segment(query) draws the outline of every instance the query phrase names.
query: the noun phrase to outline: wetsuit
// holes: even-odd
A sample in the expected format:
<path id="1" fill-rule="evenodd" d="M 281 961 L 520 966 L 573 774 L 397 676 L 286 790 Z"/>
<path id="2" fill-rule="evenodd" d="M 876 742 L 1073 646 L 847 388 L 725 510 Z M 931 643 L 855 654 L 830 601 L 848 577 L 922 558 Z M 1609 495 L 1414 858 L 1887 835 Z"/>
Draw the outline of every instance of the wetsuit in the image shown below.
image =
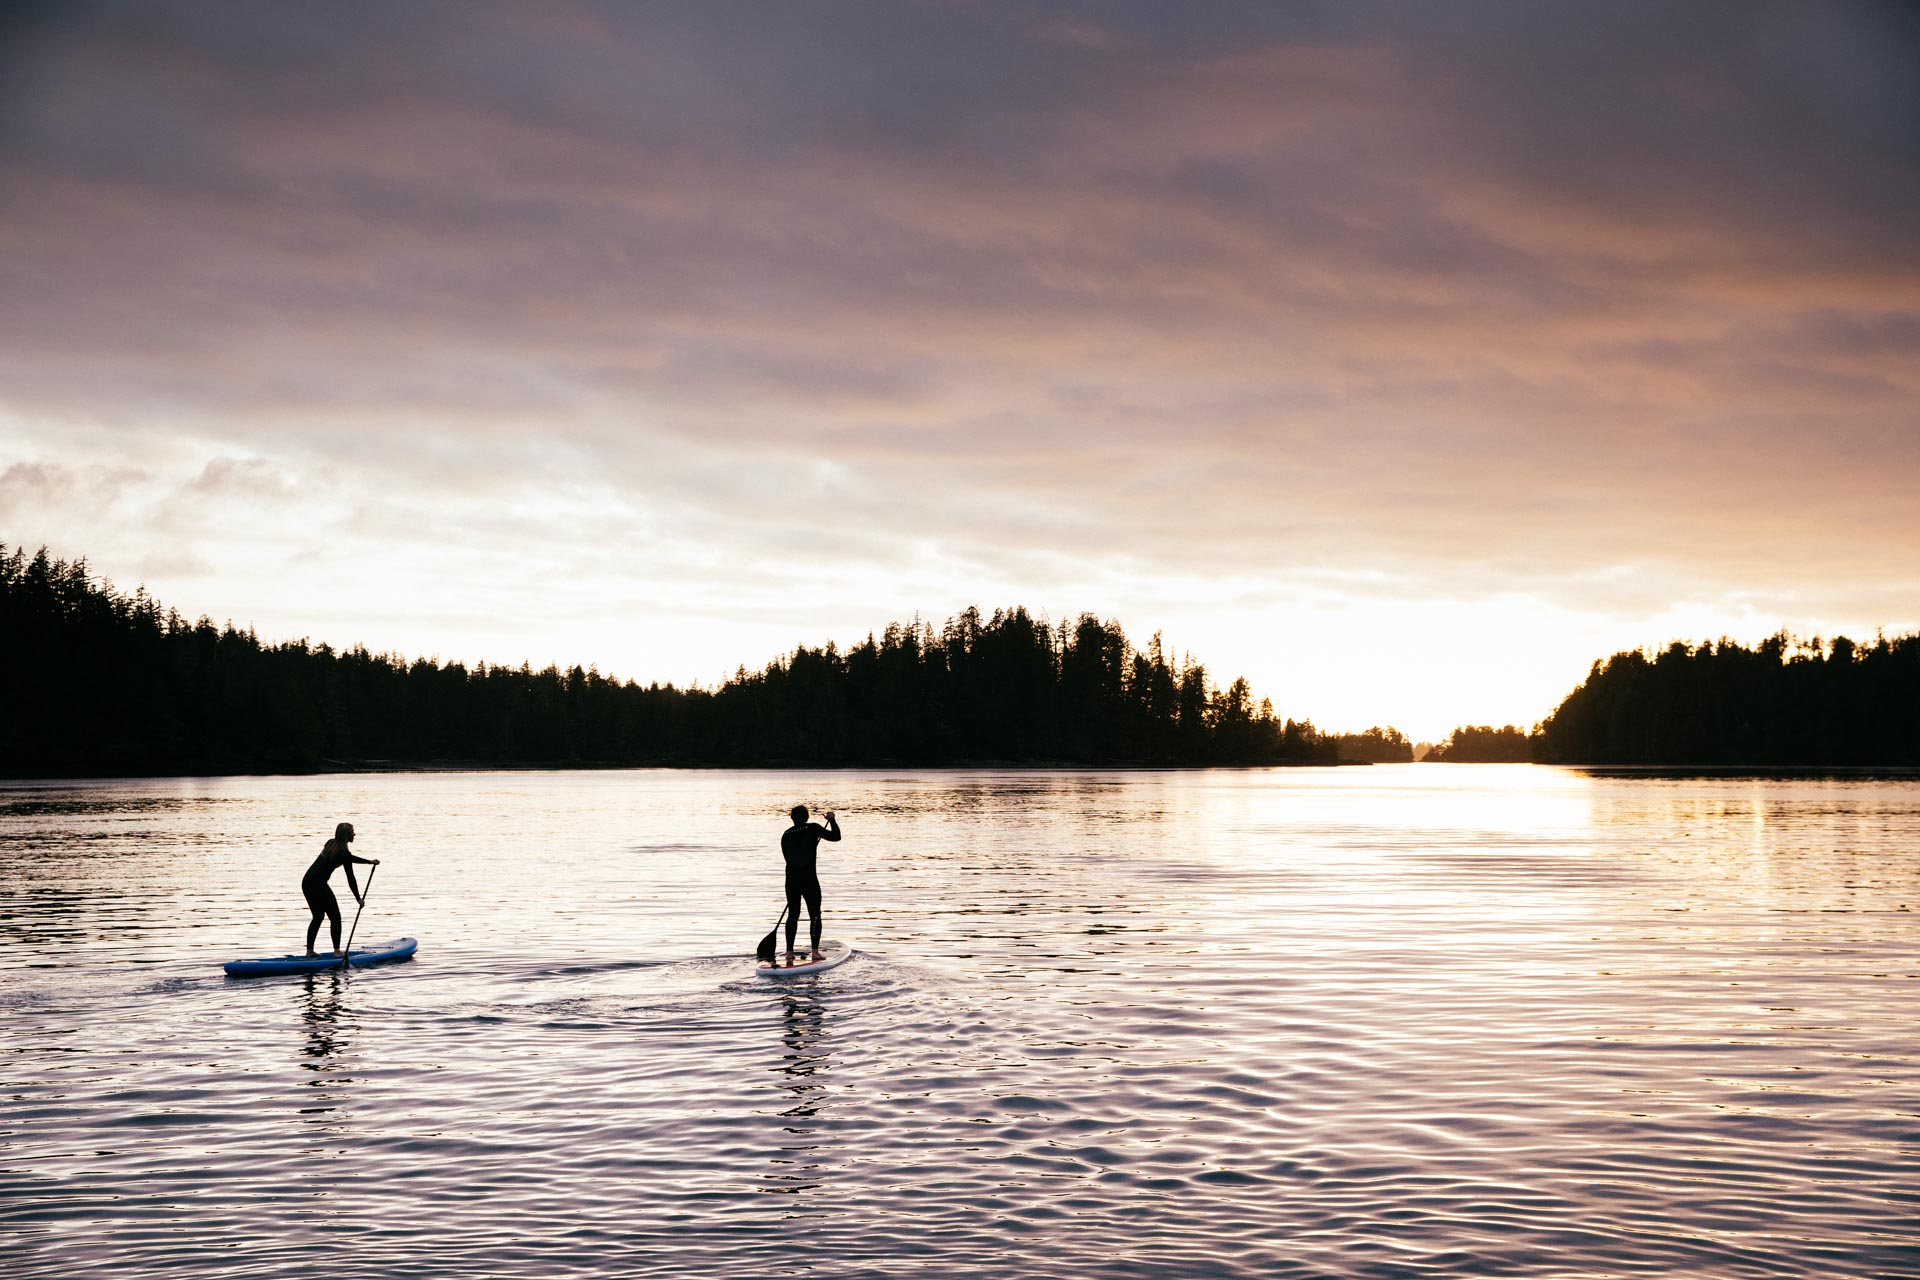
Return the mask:
<path id="1" fill-rule="evenodd" d="M 308 930 L 307 947 L 311 951 L 322 917 L 328 920 L 335 951 L 339 950 L 342 919 L 337 899 L 328 882 L 333 870 L 345 866 L 349 884 L 358 900 L 359 890 L 352 868 L 352 863 L 370 864 L 372 860 L 357 857 L 351 854 L 347 846 L 336 838 L 329 840 L 303 876 L 301 889 L 313 914 Z"/>
<path id="2" fill-rule="evenodd" d="M 803 900 L 808 908 L 812 950 L 818 951 L 822 937 L 821 894 L 816 865 L 817 846 L 821 840 L 840 841 L 841 834 L 833 817 L 829 816 L 824 827 L 817 823 L 795 824 L 782 833 L 781 845 L 786 867 L 786 943 L 788 952 L 793 952 L 796 937 L 800 904 Z"/>

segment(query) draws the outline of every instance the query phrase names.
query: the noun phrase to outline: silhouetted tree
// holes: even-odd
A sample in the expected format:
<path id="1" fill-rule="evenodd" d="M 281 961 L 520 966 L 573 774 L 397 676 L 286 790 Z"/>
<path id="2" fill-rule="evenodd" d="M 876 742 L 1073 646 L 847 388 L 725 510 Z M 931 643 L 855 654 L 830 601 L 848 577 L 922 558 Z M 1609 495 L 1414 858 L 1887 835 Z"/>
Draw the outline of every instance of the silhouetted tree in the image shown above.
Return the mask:
<path id="1" fill-rule="evenodd" d="M 1534 735 L 1535 758 L 1549 762 L 1606 765 L 1920 765 L 1920 635 L 1878 636 L 1870 646 L 1839 636 L 1830 643 L 1797 640 L 1782 632 L 1750 648 L 1728 640 L 1692 646 L 1676 642 L 1652 658 L 1632 650 L 1595 663 L 1586 681 L 1568 695 Z"/>
<path id="2" fill-rule="evenodd" d="M 1423 758 L 1423 762 L 1482 763 L 1529 762 L 1533 757 L 1533 746 L 1529 734 L 1517 727 L 1509 724 L 1497 729 L 1490 726 L 1463 726 L 1456 729 L 1445 742 L 1435 747 Z"/>
<path id="3" fill-rule="evenodd" d="M 1397 728 L 1374 726 L 1363 733 L 1342 735 L 1336 740 L 1339 759 L 1347 761 L 1370 763 L 1398 763 L 1411 762 L 1414 758 L 1414 747 Z"/>
<path id="4" fill-rule="evenodd" d="M 1157 634 L 1144 654 L 1133 649 L 1118 624 L 1088 614 L 1053 627 L 1022 608 L 962 612 L 938 630 L 920 620 L 895 624 L 849 649 L 802 647 L 756 671 L 741 670 L 715 690 L 609 680 L 593 668 L 466 666 L 296 640 L 269 645 L 251 631 L 165 612 L 140 589 L 129 597 L 93 580 L 84 560 L 65 562 L 0 544 L 0 773 L 20 775 L 289 770 L 368 762 L 847 765 L 1006 762 L 1257 764 L 1334 761 L 1337 744 L 1306 721 L 1280 721 L 1241 678 L 1219 690 L 1199 663 L 1169 661 Z"/>

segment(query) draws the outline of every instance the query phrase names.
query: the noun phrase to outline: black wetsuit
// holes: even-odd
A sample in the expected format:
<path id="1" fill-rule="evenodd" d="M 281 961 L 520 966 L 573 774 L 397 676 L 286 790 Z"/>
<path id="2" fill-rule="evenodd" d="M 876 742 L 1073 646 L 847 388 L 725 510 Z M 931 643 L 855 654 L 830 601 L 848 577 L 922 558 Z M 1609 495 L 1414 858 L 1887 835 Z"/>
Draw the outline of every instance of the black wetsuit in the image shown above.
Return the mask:
<path id="1" fill-rule="evenodd" d="M 781 846 L 786 865 L 786 894 L 787 898 L 786 941 L 789 953 L 794 949 L 800 904 L 803 900 L 808 908 L 812 949 L 818 950 L 822 936 L 821 893 L 816 864 L 817 847 L 820 840 L 837 841 L 842 837 L 834 818 L 830 815 L 824 827 L 815 823 L 795 824 L 782 833 Z"/>
<path id="2" fill-rule="evenodd" d="M 347 869 L 348 882 L 357 899 L 360 892 L 352 868 L 353 863 L 369 864 L 371 860 L 353 856 L 346 845 L 337 838 L 328 841 L 320 854 L 305 872 L 300 886 L 314 916 L 309 927 L 308 947 L 310 951 L 321 917 L 327 918 L 336 951 L 339 946 L 342 917 L 338 901 L 328 882 L 333 871 L 343 866 Z"/>

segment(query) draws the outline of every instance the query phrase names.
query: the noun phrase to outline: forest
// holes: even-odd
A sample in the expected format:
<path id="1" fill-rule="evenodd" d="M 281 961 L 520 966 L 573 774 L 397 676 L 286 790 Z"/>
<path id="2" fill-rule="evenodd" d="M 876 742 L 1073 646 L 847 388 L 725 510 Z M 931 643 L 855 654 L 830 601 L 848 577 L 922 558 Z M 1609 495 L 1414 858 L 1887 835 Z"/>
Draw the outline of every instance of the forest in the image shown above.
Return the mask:
<path id="1" fill-rule="evenodd" d="M 1507 763 L 1532 761 L 1534 757 L 1534 741 L 1526 731 L 1509 724 L 1497 729 L 1486 725 L 1458 727 L 1444 743 L 1437 744 L 1423 759 L 1424 763 Z"/>
<path id="2" fill-rule="evenodd" d="M 848 649 L 804 647 L 711 689 L 611 680 L 590 667 L 466 666 L 294 640 L 274 643 L 205 617 L 191 622 L 137 590 L 130 596 L 95 578 L 84 560 L 64 561 L 0 544 L 0 775 L 31 776 L 320 770 L 373 764 L 830 766 L 1013 763 L 1184 765 L 1334 763 L 1340 742 L 1305 721 L 1283 720 L 1239 678 L 1219 689 L 1201 663 L 1170 658 L 1157 637 L 1138 651 L 1117 624 L 1086 615 L 1053 626 L 1022 608 L 963 612 L 936 630 L 928 623 L 896 624 Z"/>
<path id="3" fill-rule="evenodd" d="M 1840 636 L 1830 641 L 1798 640 L 1782 632 L 1751 647 L 1729 640 L 1693 645 L 1675 642 L 1657 654 L 1626 650 L 1594 664 L 1587 678 L 1531 733 L 1514 726 L 1462 726 L 1424 758 L 1434 762 L 1532 762 L 1597 766 L 1920 767 L 1920 635 L 1879 636 L 1868 646 Z"/>
<path id="4" fill-rule="evenodd" d="M 1798 641 L 1781 632 L 1750 648 L 1728 640 L 1694 646 L 1676 642 L 1654 656 L 1631 650 L 1594 664 L 1589 675 L 1532 734 L 1532 759 L 1540 762 L 1600 765 L 1920 766 L 1920 635 L 1878 636 L 1870 646 L 1845 639 Z"/>
<path id="5" fill-rule="evenodd" d="M 86 564 L 0 544 L 0 776 L 38 776 L 315 770 L 380 764 L 805 766 L 1018 764 L 1175 765 L 1390 763 L 1412 760 L 1415 748 L 1394 728 L 1324 735 L 1308 720 L 1282 719 L 1239 678 L 1220 689 L 1202 664 L 1165 654 L 1159 635 L 1136 650 L 1118 624 L 1087 614 L 1053 625 L 1022 608 L 965 611 L 941 625 L 899 622 L 847 649 L 800 647 L 753 672 L 743 668 L 715 688 L 612 680 L 591 667 L 469 666 L 299 641 L 272 642 L 204 617 L 191 622 L 137 590 L 130 596 L 95 578 Z M 1533 762 L 1606 766 L 1920 766 L 1920 635 L 1800 642 L 1782 633 L 1750 647 L 1726 640 L 1603 659 L 1536 729 L 1464 725 L 1423 757 L 1430 762 Z"/>
<path id="6" fill-rule="evenodd" d="M 1405 763 L 1414 761 L 1414 745 L 1402 735 L 1398 729 L 1375 726 L 1362 733 L 1340 735 L 1335 742 L 1339 760 L 1356 763 Z"/>

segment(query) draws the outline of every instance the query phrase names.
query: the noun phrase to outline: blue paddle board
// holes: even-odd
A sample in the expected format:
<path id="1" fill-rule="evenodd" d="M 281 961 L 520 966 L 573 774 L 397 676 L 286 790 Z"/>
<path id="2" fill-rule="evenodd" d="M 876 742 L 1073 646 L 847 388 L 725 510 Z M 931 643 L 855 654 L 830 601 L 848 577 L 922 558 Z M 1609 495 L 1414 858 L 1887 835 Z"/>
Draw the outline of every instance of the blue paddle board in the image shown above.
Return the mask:
<path id="1" fill-rule="evenodd" d="M 329 952 L 312 956 L 299 954 L 257 959 L 246 959 L 227 962 L 223 967 L 227 975 L 237 977 L 280 975 L 322 971 L 342 967 L 343 961 Z M 418 944 L 415 938 L 404 938 L 367 948 L 354 948 L 344 962 L 354 968 L 409 958 L 415 953 Z"/>
<path id="2" fill-rule="evenodd" d="M 823 958 L 819 960 L 802 960 L 792 965 L 760 963 L 756 970 L 760 977 L 777 978 L 790 977 L 822 972 L 833 968 L 847 961 L 853 953 L 851 946 L 845 943 L 830 941 L 822 945 Z"/>

